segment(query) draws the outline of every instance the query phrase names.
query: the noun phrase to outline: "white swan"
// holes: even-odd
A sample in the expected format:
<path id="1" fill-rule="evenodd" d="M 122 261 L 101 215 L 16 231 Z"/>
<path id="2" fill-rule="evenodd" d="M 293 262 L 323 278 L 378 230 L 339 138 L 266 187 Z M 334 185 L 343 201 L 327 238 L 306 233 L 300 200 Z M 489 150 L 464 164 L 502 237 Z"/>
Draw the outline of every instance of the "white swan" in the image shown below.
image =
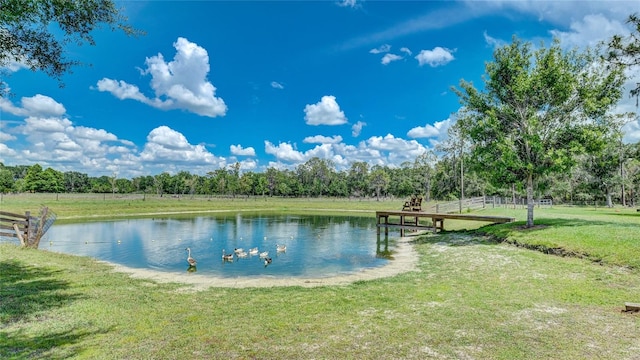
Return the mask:
<path id="1" fill-rule="evenodd" d="M 188 253 L 187 262 L 188 262 L 190 266 L 195 266 L 197 262 L 196 261 L 195 259 L 191 257 L 191 251 L 189 247 L 188 247 L 184 250 L 188 251 Z"/>

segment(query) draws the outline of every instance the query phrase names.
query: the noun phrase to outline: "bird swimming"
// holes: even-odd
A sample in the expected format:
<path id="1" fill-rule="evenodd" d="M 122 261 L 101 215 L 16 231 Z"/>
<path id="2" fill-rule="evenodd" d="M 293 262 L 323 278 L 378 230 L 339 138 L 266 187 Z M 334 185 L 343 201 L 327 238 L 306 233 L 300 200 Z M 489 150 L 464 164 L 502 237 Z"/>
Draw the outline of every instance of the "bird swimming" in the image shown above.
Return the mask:
<path id="1" fill-rule="evenodd" d="M 197 262 L 196 261 L 192 256 L 191 258 L 191 251 L 189 247 L 188 247 L 184 250 L 188 251 L 187 261 L 190 266 L 195 266 Z"/>
<path id="2" fill-rule="evenodd" d="M 235 254 L 240 258 L 244 258 L 248 256 L 248 253 L 246 251 L 242 251 Z"/>
<path id="3" fill-rule="evenodd" d="M 234 251 L 236 254 L 240 253 L 244 251 L 243 248 L 235 248 Z"/>
<path id="4" fill-rule="evenodd" d="M 272 258 L 268 257 L 269 258 L 265 258 L 264 262 L 265 266 L 266 266 L 272 263 Z"/>
<path id="5" fill-rule="evenodd" d="M 276 249 L 278 252 L 282 252 L 286 251 L 286 245 L 280 245 L 276 244 Z"/>
<path id="6" fill-rule="evenodd" d="M 222 260 L 227 261 L 233 261 L 234 254 L 232 253 L 230 254 L 226 254 L 225 250 L 223 248 L 222 253 Z"/>
<path id="7" fill-rule="evenodd" d="M 255 248 L 251 248 L 249 251 L 249 254 L 254 255 L 258 254 L 259 251 L 257 247 L 253 247 Z"/>
<path id="8" fill-rule="evenodd" d="M 259 256 L 260 258 L 264 258 L 268 257 L 269 253 L 268 251 L 262 251 L 264 252 L 260 252 Z"/>

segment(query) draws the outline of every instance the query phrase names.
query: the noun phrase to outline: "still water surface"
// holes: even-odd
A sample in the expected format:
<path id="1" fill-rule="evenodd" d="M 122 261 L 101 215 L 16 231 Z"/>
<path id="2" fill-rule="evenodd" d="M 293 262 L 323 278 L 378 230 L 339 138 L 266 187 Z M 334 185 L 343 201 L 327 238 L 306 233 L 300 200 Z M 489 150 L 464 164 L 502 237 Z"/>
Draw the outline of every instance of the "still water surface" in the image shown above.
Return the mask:
<path id="1" fill-rule="evenodd" d="M 384 256 L 390 250 L 388 240 L 381 243 L 376 233 L 375 219 L 356 217 L 233 214 L 184 218 L 167 218 L 139 219 L 54 225 L 40 243 L 41 248 L 64 253 L 87 256 L 134 268 L 142 268 L 168 272 L 195 271 L 199 274 L 208 274 L 223 277 L 255 276 L 327 277 L 385 265 L 389 260 Z M 247 252 L 256 246 L 260 252 L 267 251 L 272 261 L 267 267 L 260 255 L 249 255 L 243 259 L 235 256 L 232 262 L 222 260 L 223 249 L 230 254 L 237 248 L 242 248 Z M 191 256 L 197 260 L 196 268 L 188 268 L 186 247 L 191 248 Z M 286 252 L 276 252 L 276 244 L 286 245 Z"/>

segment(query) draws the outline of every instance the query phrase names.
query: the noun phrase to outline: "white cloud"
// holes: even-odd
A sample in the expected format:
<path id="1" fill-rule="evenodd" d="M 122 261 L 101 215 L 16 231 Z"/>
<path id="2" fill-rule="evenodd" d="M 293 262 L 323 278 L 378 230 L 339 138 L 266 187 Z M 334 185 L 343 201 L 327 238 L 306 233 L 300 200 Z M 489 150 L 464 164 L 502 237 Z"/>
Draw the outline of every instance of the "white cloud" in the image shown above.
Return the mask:
<path id="1" fill-rule="evenodd" d="M 523 1 L 501 0 L 484 1 L 480 2 L 472 0 L 466 0 L 466 4 L 470 10 L 476 11 L 480 10 L 494 13 L 514 10 L 519 13 L 532 14 L 537 17 L 540 22 L 549 22 L 558 25 L 567 26 L 576 19 L 582 18 L 588 15 L 602 13 L 611 18 L 615 18 L 620 20 L 625 18 L 634 11 L 630 11 L 636 3 L 635 1 L 583 1 L 579 2 L 569 1 Z"/>
<path id="2" fill-rule="evenodd" d="M 484 31 L 483 34 L 486 44 L 490 47 L 494 48 L 498 48 L 503 46 L 507 44 L 507 42 L 503 40 L 492 37 L 488 35 L 487 31 Z"/>
<path id="3" fill-rule="evenodd" d="M 441 138 L 447 134 L 447 129 L 451 126 L 452 122 L 450 118 L 445 120 L 436 122 L 433 124 L 426 124 L 425 126 L 421 126 L 415 127 L 408 131 L 407 136 L 414 138 Z"/>
<path id="4" fill-rule="evenodd" d="M 382 65 L 386 65 L 393 61 L 395 61 L 403 59 L 403 57 L 395 54 L 390 53 L 386 53 L 381 60 Z"/>
<path id="5" fill-rule="evenodd" d="M 245 171 L 251 171 L 255 170 L 258 166 L 258 164 L 257 160 L 253 159 L 245 159 L 241 161 L 240 162 L 240 169 L 244 170 Z"/>
<path id="6" fill-rule="evenodd" d="M 427 64 L 432 67 L 444 65 L 454 60 L 454 58 L 452 54 L 452 50 L 440 47 L 436 47 L 432 50 L 421 50 L 419 54 L 415 57 L 418 61 L 420 66 Z"/>
<path id="7" fill-rule="evenodd" d="M 284 87 L 281 83 L 274 81 L 272 81 L 270 85 L 274 88 L 277 89 L 284 89 Z"/>
<path id="8" fill-rule="evenodd" d="M 231 145 L 230 147 L 230 151 L 232 155 L 243 156 L 254 156 L 256 155 L 255 150 L 253 147 L 244 148 L 239 144 L 237 145 Z"/>
<path id="9" fill-rule="evenodd" d="M 62 116 L 66 111 L 63 105 L 57 102 L 50 97 L 38 94 L 32 97 L 21 97 L 21 107 L 14 106 L 7 98 L 0 98 L 0 110 L 2 110 L 18 116 Z"/>
<path id="10" fill-rule="evenodd" d="M 623 140 L 627 143 L 635 143 L 640 141 L 640 120 L 636 119 L 635 121 L 630 122 L 625 125 L 622 129 L 624 136 Z"/>
<path id="11" fill-rule="evenodd" d="M 377 48 L 371 49 L 369 52 L 373 54 L 385 53 L 390 51 L 391 47 L 391 45 L 387 44 L 383 44 Z"/>
<path id="12" fill-rule="evenodd" d="M 3 131 L 0 131 L 0 142 L 5 142 L 9 141 L 16 140 L 16 137 Z"/>
<path id="13" fill-rule="evenodd" d="M 333 144 L 342 142 L 343 138 L 339 135 L 336 135 L 332 137 L 330 137 L 319 135 L 314 136 L 307 137 L 302 141 L 305 143 L 310 143 L 329 144 Z"/>
<path id="14" fill-rule="evenodd" d="M 608 19 L 603 14 L 591 14 L 578 21 L 573 21 L 570 26 L 570 31 L 551 30 L 551 34 L 560 39 L 562 45 L 569 48 L 574 47 L 578 47 L 595 46 L 601 41 L 609 39 L 614 35 L 619 34 L 628 34 L 628 29 L 620 21 Z"/>
<path id="15" fill-rule="evenodd" d="M 147 66 L 146 70 L 141 70 L 142 75 L 151 74 L 151 87 L 156 95 L 156 98 L 147 98 L 136 85 L 129 84 L 124 81 L 120 81 L 104 78 L 97 82 L 97 90 L 109 92 L 120 99 L 133 99 L 162 110 L 183 109 L 199 115 L 211 117 L 222 116 L 226 115 L 227 107 L 222 98 L 215 96 L 216 87 L 206 79 L 210 70 L 208 53 L 205 49 L 180 36 L 173 45 L 177 52 L 172 61 L 166 63 L 162 54 L 147 58 L 145 62 Z"/>
<path id="16" fill-rule="evenodd" d="M 347 7 L 356 8 L 360 6 L 359 1 L 357 0 L 341 0 L 337 2 L 337 5 L 341 7 Z"/>
<path id="17" fill-rule="evenodd" d="M 400 51 L 405 53 L 409 56 L 413 55 L 412 54 L 412 52 L 409 48 L 405 47 L 401 47 L 403 48 L 400 48 Z"/>
<path id="18" fill-rule="evenodd" d="M 10 158 L 13 158 L 17 156 L 17 155 L 16 151 L 10 148 L 6 145 L 4 143 L 0 142 L 0 162 L 4 163 L 6 164 Z"/>
<path id="19" fill-rule="evenodd" d="M 347 122 L 344 112 L 340 110 L 340 108 L 334 96 L 328 95 L 330 96 L 323 96 L 320 102 L 306 105 L 304 110 L 305 114 L 305 120 L 308 125 L 341 125 Z"/>
<path id="20" fill-rule="evenodd" d="M 165 126 L 154 129 L 149 135 L 144 150 L 138 154 L 135 144 L 128 140 L 122 140 L 106 130 L 74 125 L 70 119 L 63 117 L 65 107 L 47 96 L 35 96 L 31 98 L 23 98 L 20 106 L 15 106 L 5 98 L 0 103 L 1 109 L 11 109 L 12 114 L 25 117 L 23 121 L 2 122 L 2 126 L 0 150 L 3 162 L 14 164 L 40 164 L 44 167 L 51 167 L 59 171 L 77 171 L 87 173 L 91 176 L 118 171 L 121 176 L 132 177 L 140 175 L 148 175 L 154 171 L 183 170 L 206 173 L 212 166 L 217 167 L 225 165 L 225 159 L 215 157 L 205 149 L 203 145 L 190 145 L 183 135 Z"/>
<path id="21" fill-rule="evenodd" d="M 367 125 L 365 122 L 361 121 L 357 121 L 352 127 L 352 135 L 353 137 L 357 137 L 359 136 L 361 132 L 363 127 Z"/>
<path id="22" fill-rule="evenodd" d="M 275 156 L 278 161 L 295 162 L 304 162 L 304 155 L 300 152 L 294 149 L 292 145 L 288 143 L 281 143 L 277 146 L 276 146 L 270 142 L 265 140 L 265 153 Z"/>
<path id="23" fill-rule="evenodd" d="M 140 154 L 140 161 L 145 162 L 159 164 L 173 163 L 173 165 L 178 164 L 188 164 L 192 166 L 211 165 L 220 166 L 225 164 L 224 159 L 220 159 L 216 157 L 207 150 L 204 145 L 193 145 L 189 143 L 184 135 L 166 126 L 161 126 L 152 130 L 147 137 L 147 142 L 143 150 Z"/>

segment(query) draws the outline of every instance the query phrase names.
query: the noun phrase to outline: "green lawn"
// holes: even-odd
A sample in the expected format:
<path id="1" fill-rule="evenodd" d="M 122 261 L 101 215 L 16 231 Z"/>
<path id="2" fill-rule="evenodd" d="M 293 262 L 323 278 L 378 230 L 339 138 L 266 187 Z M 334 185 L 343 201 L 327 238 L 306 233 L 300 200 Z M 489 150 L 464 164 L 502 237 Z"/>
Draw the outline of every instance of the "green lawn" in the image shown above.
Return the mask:
<path id="1" fill-rule="evenodd" d="M 18 247 L 6 243 L 0 246 L 0 359 L 178 359 L 281 359 L 285 358 L 346 359 L 582 359 L 638 359 L 640 314 L 621 313 L 625 302 L 640 302 L 639 246 L 640 218 L 630 210 L 587 209 L 556 207 L 552 209 L 536 209 L 536 223 L 544 226 L 534 230 L 518 230 L 526 215 L 525 210 L 491 209 L 484 213 L 515 216 L 519 223 L 480 228 L 483 233 L 450 231 L 434 236 L 414 237 L 414 246 L 419 256 L 418 271 L 372 281 L 363 281 L 344 286 L 237 289 L 217 288 L 197 292 L 184 285 L 156 283 L 113 272 L 109 266 L 89 259 Z M 240 201 L 163 199 L 158 203 L 170 204 L 170 208 L 155 204 L 148 209 L 136 203 L 142 213 L 172 211 L 208 211 L 219 208 L 302 212 L 346 212 L 354 210 L 369 214 L 376 209 L 398 208 L 402 200 L 380 203 L 374 201 L 253 199 Z M 101 216 L 120 214 L 117 206 L 106 200 L 95 200 L 57 207 L 56 201 L 24 202 L 33 212 L 43 202 L 67 220 L 94 209 Z M 589 254 L 584 258 L 555 256 L 495 241 L 496 236 L 514 242 L 564 248 L 568 253 Z M 479 227 L 480 223 L 446 222 L 447 230 Z M 3 197 L 2 211 L 10 201 Z"/>

